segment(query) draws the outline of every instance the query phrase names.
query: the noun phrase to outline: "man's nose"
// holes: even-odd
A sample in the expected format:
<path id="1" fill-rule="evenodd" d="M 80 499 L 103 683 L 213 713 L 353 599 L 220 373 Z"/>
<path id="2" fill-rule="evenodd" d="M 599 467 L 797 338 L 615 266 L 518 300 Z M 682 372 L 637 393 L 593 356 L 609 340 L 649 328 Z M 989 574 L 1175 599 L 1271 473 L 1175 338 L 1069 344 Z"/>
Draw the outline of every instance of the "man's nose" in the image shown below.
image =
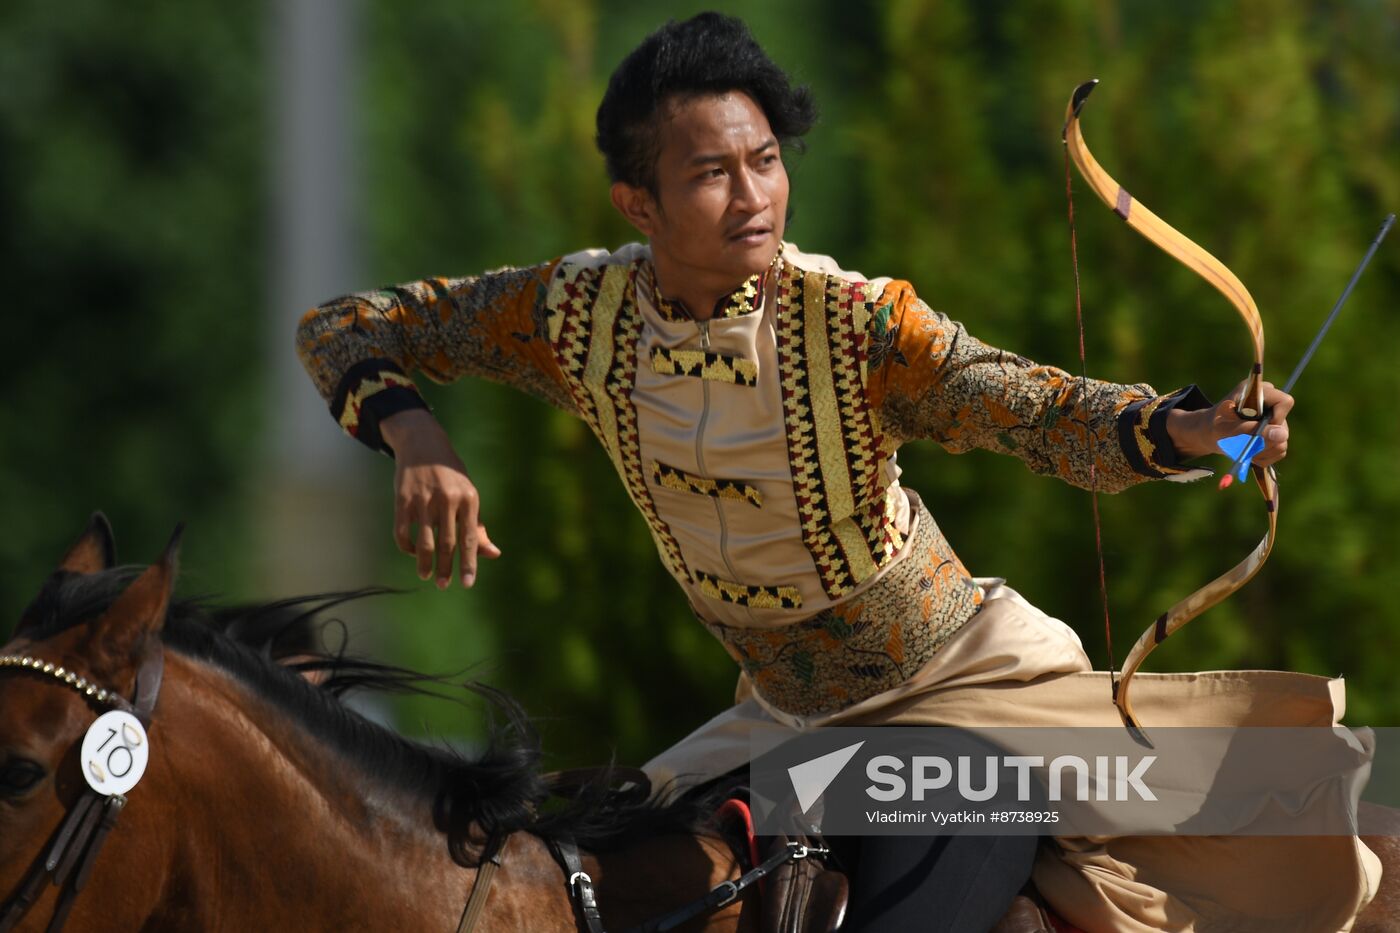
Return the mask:
<path id="1" fill-rule="evenodd" d="M 750 214 L 757 214 L 770 207 L 771 199 L 754 172 L 748 166 L 733 174 L 734 181 L 731 197 L 731 208 L 735 213 Z"/>

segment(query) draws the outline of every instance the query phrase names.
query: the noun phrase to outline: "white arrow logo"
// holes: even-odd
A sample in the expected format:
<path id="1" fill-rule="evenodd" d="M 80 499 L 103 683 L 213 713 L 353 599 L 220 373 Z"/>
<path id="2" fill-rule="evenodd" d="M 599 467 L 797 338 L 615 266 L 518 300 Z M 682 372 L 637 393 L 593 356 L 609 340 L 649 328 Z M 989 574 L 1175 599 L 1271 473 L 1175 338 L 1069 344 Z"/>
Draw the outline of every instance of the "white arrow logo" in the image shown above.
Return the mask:
<path id="1" fill-rule="evenodd" d="M 865 742 L 861 741 L 857 743 L 789 768 L 788 772 L 798 799 L 799 804 L 804 815 L 839 774 Z"/>

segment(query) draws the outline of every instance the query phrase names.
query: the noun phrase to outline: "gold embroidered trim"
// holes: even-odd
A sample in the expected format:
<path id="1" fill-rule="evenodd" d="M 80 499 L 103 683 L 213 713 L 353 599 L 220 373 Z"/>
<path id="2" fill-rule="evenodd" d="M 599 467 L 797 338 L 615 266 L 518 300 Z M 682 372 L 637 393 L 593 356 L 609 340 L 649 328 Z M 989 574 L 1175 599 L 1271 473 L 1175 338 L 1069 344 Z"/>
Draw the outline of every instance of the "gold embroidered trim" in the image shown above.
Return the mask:
<path id="1" fill-rule="evenodd" d="M 1148 466 L 1164 475 L 1175 475 L 1190 471 L 1186 468 L 1174 468 L 1162 465 L 1157 458 L 1157 447 L 1148 434 L 1152 416 L 1168 397 L 1160 396 L 1151 400 L 1138 411 L 1136 421 L 1133 427 L 1133 435 L 1140 454 Z"/>
<path id="2" fill-rule="evenodd" d="M 766 287 L 767 275 L 781 264 L 786 244 L 780 243 L 778 249 L 769 265 L 765 270 L 750 277 L 737 289 L 716 303 L 712 319 L 724 319 L 742 316 L 756 310 Z M 662 318 L 673 323 L 693 322 L 695 318 L 681 302 L 668 299 L 661 294 L 655 283 L 655 267 L 651 261 L 643 261 L 638 275 L 643 281 L 657 311 Z"/>
<path id="3" fill-rule="evenodd" d="M 610 457 L 616 462 L 620 462 L 620 440 L 618 436 L 617 413 L 606 379 L 614 364 L 618 342 L 614 332 L 625 289 L 625 268 L 611 265 L 603 277 L 592 313 L 593 322 L 584 371 L 582 377 L 584 385 L 593 398 L 593 410 L 599 423 L 598 432 Z"/>
<path id="4" fill-rule="evenodd" d="M 750 277 L 737 289 L 717 304 L 712 319 L 726 319 L 746 315 L 754 310 L 762 290 L 765 272 Z M 648 276 L 658 314 L 665 320 L 675 323 L 689 322 L 695 320 L 683 304 L 666 298 L 654 287 L 654 271 Z"/>
<path id="5" fill-rule="evenodd" d="M 364 379 L 347 396 L 341 414 L 340 422 L 344 430 L 353 437 L 358 436 L 361 408 L 364 401 L 373 395 L 391 388 L 406 388 L 418 394 L 417 386 L 410 377 L 401 373 L 387 371 Z"/>
<path id="6" fill-rule="evenodd" d="M 799 609 L 803 603 L 797 587 L 787 585 L 773 586 L 747 585 L 722 579 L 701 571 L 696 571 L 694 575 L 700 592 L 707 597 L 754 608 Z"/>
<path id="7" fill-rule="evenodd" d="M 649 463 L 654 484 L 676 491 L 710 496 L 716 498 L 746 501 L 760 509 L 762 505 L 762 495 L 756 487 L 740 481 L 702 477 L 653 460 Z"/>
<path id="8" fill-rule="evenodd" d="M 550 303 L 560 311 L 550 315 L 551 333 L 558 333 L 555 349 L 562 371 L 584 419 L 603 444 L 625 484 L 631 498 L 647 522 L 664 565 L 675 578 L 684 583 L 690 580 L 677 540 L 656 509 L 642 467 L 636 410 L 631 398 L 636 379 L 636 347 L 643 324 L 635 300 L 637 265 L 609 265 L 603 270 L 584 269 L 566 278 L 562 276 L 551 286 Z"/>
<path id="9" fill-rule="evenodd" d="M 756 361 L 710 351 L 674 349 L 662 347 L 653 347 L 651 353 L 652 370 L 657 374 L 691 376 L 713 381 L 750 386 L 756 385 L 758 370 Z"/>
<path id="10" fill-rule="evenodd" d="M 854 325 L 869 322 L 869 286 L 784 265 L 778 281 L 776 310 L 779 371 L 790 460 L 805 544 L 812 556 L 827 595 L 839 599 L 884 566 L 902 544 L 886 494 L 888 480 L 882 469 L 885 445 L 868 404 L 862 375 L 866 352 L 865 333 Z"/>

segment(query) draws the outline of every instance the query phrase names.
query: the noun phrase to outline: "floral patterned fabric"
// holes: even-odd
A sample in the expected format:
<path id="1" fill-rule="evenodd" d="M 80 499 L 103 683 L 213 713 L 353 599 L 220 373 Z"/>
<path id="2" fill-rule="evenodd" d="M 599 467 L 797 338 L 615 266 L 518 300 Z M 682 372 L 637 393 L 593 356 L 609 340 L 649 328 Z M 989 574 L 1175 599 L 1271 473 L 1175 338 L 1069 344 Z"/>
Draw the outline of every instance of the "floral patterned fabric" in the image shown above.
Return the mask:
<path id="1" fill-rule="evenodd" d="M 981 587 L 971 578 L 920 499 L 914 530 L 907 544 L 911 554 L 856 597 L 842 601 L 810 618 L 777 628 L 738 627 L 700 619 L 722 643 L 769 705 L 795 716 L 816 716 L 840 710 L 900 685 L 926 664 L 951 636 L 976 613 L 984 598 Z"/>
<path id="2" fill-rule="evenodd" d="M 969 335 L 966 328 L 919 300 L 908 283 L 896 281 L 884 288 L 871 319 L 869 351 L 870 396 L 895 444 L 917 439 L 931 439 L 955 454 L 981 447 L 1019 457 L 1033 472 L 1055 476 L 1087 489 L 1091 456 L 1101 491 L 1117 492 L 1146 478 L 1197 477 L 1204 472 L 1180 466 L 1165 430 L 1165 414 L 1176 406 L 1190 411 L 1210 404 L 1194 385 L 1160 398 L 1147 383 L 1127 386 L 1082 378 L 990 346 Z"/>
<path id="3" fill-rule="evenodd" d="M 305 314 L 298 329 L 297 348 L 301 361 L 344 431 L 375 449 L 383 449 L 377 422 L 407 408 L 427 407 L 406 374 L 415 370 L 442 384 L 467 376 L 479 376 L 516 387 L 570 413 L 576 412 L 546 341 L 544 313 L 547 291 L 556 262 L 533 267 L 503 270 L 465 278 L 434 278 L 335 299 Z"/>

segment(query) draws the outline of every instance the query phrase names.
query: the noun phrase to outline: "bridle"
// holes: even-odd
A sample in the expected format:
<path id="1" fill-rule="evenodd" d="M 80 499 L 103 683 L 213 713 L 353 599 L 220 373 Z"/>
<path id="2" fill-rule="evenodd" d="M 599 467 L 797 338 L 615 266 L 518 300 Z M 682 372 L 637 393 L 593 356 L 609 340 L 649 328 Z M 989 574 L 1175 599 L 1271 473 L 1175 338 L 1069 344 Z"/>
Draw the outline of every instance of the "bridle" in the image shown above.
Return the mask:
<path id="1" fill-rule="evenodd" d="M 629 929 L 626 933 L 664 933 L 698 917 L 717 911 L 737 900 L 744 891 L 771 874 L 784 864 L 808 858 L 822 858 L 831 854 L 828 848 L 789 842 L 762 862 L 745 872 L 737 880 L 727 880 L 712 888 L 704 895 L 673 910 Z M 579 850 L 570 838 L 553 838 L 548 844 L 557 862 L 564 871 L 568 896 L 574 908 L 576 928 L 584 933 L 606 933 L 592 879 L 584 870 Z M 483 853 L 479 870 L 458 928 L 458 933 L 470 933 L 481 918 L 495 873 L 502 865 L 505 848 L 510 839 L 492 835 Z"/>
<path id="2" fill-rule="evenodd" d="M 55 933 L 62 929 L 77 897 L 88 879 L 97 855 L 128 801 L 124 794 L 105 795 L 88 786 L 69 810 L 39 860 L 35 862 L 16 893 L 0 906 L 0 933 L 10 931 L 24 918 L 39 896 L 47 878 L 60 889 L 58 904 L 46 930 Z M 63 667 L 28 655 L 0 655 L 0 669 L 26 670 L 51 678 L 72 689 L 92 703 L 129 713 L 148 728 L 161 687 L 164 663 L 164 650 L 159 640 L 152 637 L 138 671 L 134 690 L 135 698 L 130 701 L 116 691 L 108 690 Z"/>
<path id="3" fill-rule="evenodd" d="M 628 929 L 625 933 L 665 933 L 699 917 L 717 911 L 734 902 L 749 888 L 768 877 L 785 864 L 809 858 L 826 859 L 831 853 L 827 847 L 788 840 L 761 862 L 753 855 L 754 864 L 737 879 L 721 882 L 703 895 L 664 914 Z M 580 850 L 572 838 L 562 834 L 545 840 L 556 862 L 563 872 L 567 894 L 574 909 L 576 928 L 583 933 L 606 933 L 593 880 L 584 869 Z M 481 853 L 478 871 L 456 933 L 471 933 L 483 915 L 491 886 L 497 872 L 502 867 L 506 850 L 512 835 L 495 832 L 490 835 Z M 601 778 L 615 784 L 630 783 L 649 790 L 650 781 L 645 772 L 634 768 L 611 767 L 607 768 L 581 768 L 545 775 L 553 794 L 564 797 Z"/>
<path id="4" fill-rule="evenodd" d="M 98 854 L 128 801 L 124 793 L 105 795 L 88 786 L 69 810 L 14 895 L 0 906 L 0 933 L 9 933 L 29 913 L 48 879 L 60 890 L 58 903 L 46 929 L 48 933 L 61 931 L 77 898 L 89 878 Z M 32 672 L 67 686 L 92 703 L 134 715 L 145 728 L 150 726 L 163 679 L 164 653 L 160 640 L 152 638 L 137 673 L 133 701 L 59 665 L 28 655 L 0 655 L 0 668 Z M 693 918 L 722 908 L 784 863 L 827 854 L 825 849 L 790 843 L 734 881 L 725 881 L 698 899 L 639 926 L 628 933 L 654 933 L 669 930 Z M 565 873 L 567 888 L 579 928 L 590 933 L 604 933 L 591 878 L 583 869 L 578 849 L 568 838 L 550 840 L 550 847 Z M 510 837 L 493 835 L 483 852 L 480 866 L 457 930 L 471 931 L 482 916 L 494 876 L 500 867 Z M 622 769 L 626 776 L 644 780 L 640 773 Z"/>

